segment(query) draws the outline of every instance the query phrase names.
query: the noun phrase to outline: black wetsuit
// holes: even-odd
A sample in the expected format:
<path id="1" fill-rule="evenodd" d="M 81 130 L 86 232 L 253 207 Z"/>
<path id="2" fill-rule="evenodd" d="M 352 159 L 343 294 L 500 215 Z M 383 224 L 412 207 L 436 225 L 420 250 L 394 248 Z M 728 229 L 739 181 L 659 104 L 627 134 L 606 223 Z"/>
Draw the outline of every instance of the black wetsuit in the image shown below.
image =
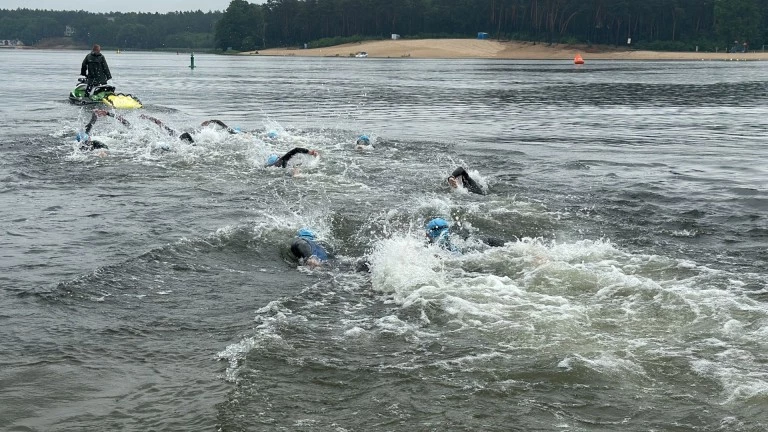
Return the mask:
<path id="1" fill-rule="evenodd" d="M 101 109 L 94 109 L 91 118 L 84 128 L 86 135 L 89 134 L 95 124 L 100 117 L 110 116 L 114 118 L 126 126 L 130 126 L 130 123 L 126 119 L 119 115 L 115 115 L 114 113 Z M 88 138 L 81 144 L 80 149 L 82 151 L 89 151 L 97 149 L 108 149 L 107 145 L 99 141 Z"/>
<path id="2" fill-rule="evenodd" d="M 89 133 L 96 122 L 100 117 L 109 116 L 114 118 L 119 121 L 125 126 L 130 126 L 130 123 L 126 119 L 119 115 L 115 115 L 115 114 L 105 110 L 97 109 L 93 111 L 91 118 L 89 122 L 85 127 L 85 132 Z"/>
<path id="3" fill-rule="evenodd" d="M 324 245 L 314 240 L 300 237 L 297 237 L 293 239 L 290 247 L 291 253 L 295 256 L 297 260 L 305 260 L 311 257 L 316 257 L 319 261 L 324 262 L 330 258 L 329 253 Z"/>
<path id="4" fill-rule="evenodd" d="M 87 140 L 81 144 L 80 149 L 82 151 L 90 151 L 98 149 L 108 149 L 107 145 L 99 141 L 95 140 Z"/>
<path id="5" fill-rule="evenodd" d="M 472 179 L 463 167 L 457 167 L 450 176 L 460 180 L 463 186 L 470 192 L 478 194 L 485 195 L 486 193 L 478 183 Z"/>
<path id="6" fill-rule="evenodd" d="M 177 132 L 163 123 L 162 121 L 156 118 L 142 114 L 141 113 L 140 118 L 149 120 L 156 124 L 162 128 L 171 136 L 176 136 Z M 188 132 L 184 132 L 177 137 L 181 140 L 190 143 L 194 143 L 192 136 Z"/>
<path id="7" fill-rule="evenodd" d="M 203 122 L 201 124 L 203 127 L 211 125 L 211 124 L 216 125 L 227 130 L 228 133 L 232 134 L 236 134 L 239 132 L 236 130 L 231 128 L 223 122 L 219 120 L 215 119 L 211 119 Z"/>
<path id="8" fill-rule="evenodd" d="M 268 166 L 273 166 L 282 168 L 286 168 L 288 161 L 294 156 L 299 153 L 308 154 L 310 153 L 310 150 L 303 148 L 298 147 L 291 150 L 284 155 L 279 158 L 273 163 Z"/>

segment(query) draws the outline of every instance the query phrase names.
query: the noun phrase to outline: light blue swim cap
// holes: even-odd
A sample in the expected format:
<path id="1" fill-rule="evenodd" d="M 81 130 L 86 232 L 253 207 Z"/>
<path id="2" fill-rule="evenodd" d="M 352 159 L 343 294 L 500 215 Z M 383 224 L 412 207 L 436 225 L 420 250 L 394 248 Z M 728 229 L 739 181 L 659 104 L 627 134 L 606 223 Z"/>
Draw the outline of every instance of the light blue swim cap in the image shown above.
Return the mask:
<path id="1" fill-rule="evenodd" d="M 315 233 L 311 230 L 307 228 L 302 228 L 297 231 L 297 236 L 301 238 L 304 238 L 310 240 L 314 240 L 317 238 L 316 237 Z"/>
<path id="2" fill-rule="evenodd" d="M 278 137 L 278 133 L 275 131 L 270 131 L 267 133 L 267 137 L 273 139 Z"/>
<path id="3" fill-rule="evenodd" d="M 442 236 L 447 234 L 450 225 L 445 219 L 439 218 L 434 218 L 428 222 L 426 226 L 426 230 L 427 236 L 431 239 L 435 239 Z"/>
<path id="4" fill-rule="evenodd" d="M 278 161 L 279 157 L 275 154 L 271 154 L 268 158 L 266 164 L 268 166 L 270 166 L 274 164 Z"/>
<path id="5" fill-rule="evenodd" d="M 82 132 L 78 132 L 76 136 L 76 141 L 78 142 L 87 141 L 89 137 L 87 133 Z"/>
<path id="6" fill-rule="evenodd" d="M 370 138 L 366 135 L 360 135 L 357 141 L 358 143 L 365 142 L 366 144 L 370 143 Z"/>
<path id="7" fill-rule="evenodd" d="M 238 126 L 236 127 L 234 127 L 233 130 L 235 133 L 239 133 L 241 132 L 241 128 Z"/>

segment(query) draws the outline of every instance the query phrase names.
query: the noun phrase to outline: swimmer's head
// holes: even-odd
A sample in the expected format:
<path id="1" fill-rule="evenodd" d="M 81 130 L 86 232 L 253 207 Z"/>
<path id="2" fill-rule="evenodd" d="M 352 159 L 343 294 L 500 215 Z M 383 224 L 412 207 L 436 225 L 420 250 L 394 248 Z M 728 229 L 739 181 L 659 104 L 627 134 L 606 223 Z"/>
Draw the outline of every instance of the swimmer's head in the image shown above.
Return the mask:
<path id="1" fill-rule="evenodd" d="M 279 158 L 276 154 L 272 154 L 267 158 L 266 165 L 267 166 L 271 166 L 275 164 L 278 160 Z"/>
<path id="2" fill-rule="evenodd" d="M 360 135 L 358 138 L 356 143 L 359 145 L 370 145 L 370 138 L 366 135 Z"/>
<path id="3" fill-rule="evenodd" d="M 317 238 L 316 237 L 315 233 L 311 230 L 307 228 L 302 228 L 297 231 L 297 236 L 308 240 L 314 240 Z"/>
<path id="4" fill-rule="evenodd" d="M 89 137 L 90 136 L 86 133 L 82 132 L 78 132 L 76 136 L 76 141 L 79 142 L 84 142 L 88 141 Z"/>
<path id="5" fill-rule="evenodd" d="M 445 219 L 439 218 L 434 218 L 427 223 L 425 227 L 426 232 L 426 236 L 432 241 L 433 241 L 448 234 L 449 224 Z"/>
<path id="6" fill-rule="evenodd" d="M 274 139 L 278 137 L 278 133 L 276 131 L 272 130 L 267 133 L 267 137 L 271 139 Z"/>

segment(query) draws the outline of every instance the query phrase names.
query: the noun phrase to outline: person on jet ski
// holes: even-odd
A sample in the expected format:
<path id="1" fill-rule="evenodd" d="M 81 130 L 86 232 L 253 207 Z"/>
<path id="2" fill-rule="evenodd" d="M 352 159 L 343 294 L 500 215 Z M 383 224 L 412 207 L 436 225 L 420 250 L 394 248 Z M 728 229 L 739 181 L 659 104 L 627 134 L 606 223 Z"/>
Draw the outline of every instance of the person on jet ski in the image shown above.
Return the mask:
<path id="1" fill-rule="evenodd" d="M 110 71 L 105 58 L 100 52 L 101 48 L 99 44 L 94 44 L 92 50 L 84 59 L 81 66 L 81 70 L 80 75 L 87 76 L 87 81 L 86 96 L 90 96 L 90 92 L 94 86 L 103 85 L 107 84 L 108 80 L 112 79 Z"/>

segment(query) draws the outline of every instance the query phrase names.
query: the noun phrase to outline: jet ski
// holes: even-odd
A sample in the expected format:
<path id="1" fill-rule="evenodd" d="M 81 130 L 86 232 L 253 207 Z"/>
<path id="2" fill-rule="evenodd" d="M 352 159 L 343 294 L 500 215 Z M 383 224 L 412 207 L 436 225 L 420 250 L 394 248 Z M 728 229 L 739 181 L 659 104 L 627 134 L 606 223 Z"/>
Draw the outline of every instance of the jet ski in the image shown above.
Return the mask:
<path id="1" fill-rule="evenodd" d="M 76 86 L 69 94 L 69 101 L 74 104 L 79 105 L 89 105 L 102 104 L 119 109 L 137 109 L 143 106 L 140 100 L 136 97 L 130 94 L 116 93 L 114 86 L 108 84 L 95 86 L 92 89 L 90 96 L 86 94 L 87 84 L 86 78 L 80 77 Z"/>

